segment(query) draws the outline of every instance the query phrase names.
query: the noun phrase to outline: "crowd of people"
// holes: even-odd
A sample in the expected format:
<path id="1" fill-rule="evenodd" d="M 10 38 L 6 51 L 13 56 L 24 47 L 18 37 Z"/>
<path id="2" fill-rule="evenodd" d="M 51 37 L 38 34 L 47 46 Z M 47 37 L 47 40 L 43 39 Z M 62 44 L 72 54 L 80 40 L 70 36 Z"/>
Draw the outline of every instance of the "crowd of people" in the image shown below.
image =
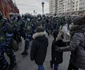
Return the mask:
<path id="1" fill-rule="evenodd" d="M 25 41 L 25 45 L 23 50 L 21 54 L 23 56 L 28 54 L 28 50 L 30 45 L 29 45 L 32 40 L 31 46 L 30 57 L 30 58 L 33 62 L 34 60 L 37 65 L 38 65 L 38 70 L 45 70 L 43 66 L 43 64 L 45 60 L 48 46 L 49 42 L 48 43 L 48 38 L 47 36 L 51 35 L 55 38 L 54 39 L 52 43 L 51 50 L 51 55 L 50 66 L 52 68 L 54 68 L 54 70 L 58 70 L 58 68 L 59 64 L 63 62 L 63 52 L 70 51 L 71 51 L 71 54 L 69 62 L 68 70 L 78 70 L 79 68 L 81 69 L 85 69 L 85 36 L 84 29 L 85 31 L 85 17 L 83 16 L 71 16 L 53 17 L 49 17 L 44 15 L 40 15 L 34 16 L 28 13 L 21 15 L 17 13 L 11 13 L 9 14 L 9 18 L 4 18 L 2 12 L 0 12 L 0 70 L 12 70 L 16 65 L 17 64 L 16 59 L 14 52 L 15 51 L 19 50 L 19 44 L 21 43 L 22 39 L 22 37 Z M 10 65 L 7 61 L 4 54 L 5 52 L 9 58 L 10 62 Z"/>

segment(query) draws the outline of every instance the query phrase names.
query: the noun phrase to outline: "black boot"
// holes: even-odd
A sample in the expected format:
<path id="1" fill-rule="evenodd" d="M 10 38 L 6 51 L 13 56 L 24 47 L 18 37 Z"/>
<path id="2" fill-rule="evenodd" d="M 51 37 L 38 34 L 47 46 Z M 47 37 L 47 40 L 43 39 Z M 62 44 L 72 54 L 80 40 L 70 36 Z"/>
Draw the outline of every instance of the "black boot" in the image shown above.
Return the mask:
<path id="1" fill-rule="evenodd" d="M 50 62 L 50 67 L 53 68 L 53 64 L 54 64 L 52 60 Z"/>
<path id="2" fill-rule="evenodd" d="M 25 43 L 24 52 L 21 53 L 21 55 L 27 55 L 28 53 L 29 41 L 25 40 Z"/>
<path id="3" fill-rule="evenodd" d="M 3 70 L 9 70 L 9 64 L 8 64 L 2 68 L 0 69 Z"/>
<path id="4" fill-rule="evenodd" d="M 15 63 L 11 63 L 8 70 L 12 70 L 17 64 L 16 61 Z"/>
<path id="5" fill-rule="evenodd" d="M 28 55 L 28 52 L 22 52 L 21 55 Z"/>

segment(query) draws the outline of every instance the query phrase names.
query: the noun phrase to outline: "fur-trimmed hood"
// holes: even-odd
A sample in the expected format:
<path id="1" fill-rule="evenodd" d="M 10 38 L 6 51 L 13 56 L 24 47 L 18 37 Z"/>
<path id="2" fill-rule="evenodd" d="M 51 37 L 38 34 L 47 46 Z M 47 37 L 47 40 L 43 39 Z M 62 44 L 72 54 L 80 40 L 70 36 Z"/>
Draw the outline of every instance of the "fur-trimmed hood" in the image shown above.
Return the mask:
<path id="1" fill-rule="evenodd" d="M 43 36 L 45 35 L 47 38 L 47 34 L 45 30 L 44 32 L 37 32 L 32 36 L 34 40 L 36 37 Z"/>

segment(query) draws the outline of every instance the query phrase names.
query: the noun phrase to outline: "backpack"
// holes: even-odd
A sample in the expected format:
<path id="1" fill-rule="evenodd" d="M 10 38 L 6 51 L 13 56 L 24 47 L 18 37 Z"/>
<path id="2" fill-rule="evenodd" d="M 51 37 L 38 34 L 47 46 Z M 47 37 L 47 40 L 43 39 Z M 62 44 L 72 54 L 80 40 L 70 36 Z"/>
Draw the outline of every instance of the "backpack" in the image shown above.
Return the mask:
<path id="1" fill-rule="evenodd" d="M 32 34 L 32 29 L 29 25 L 26 29 L 27 34 Z"/>
<path id="2" fill-rule="evenodd" d="M 26 22 L 25 25 L 27 35 L 28 34 L 32 34 L 32 29 L 30 25 L 31 24 Z"/>

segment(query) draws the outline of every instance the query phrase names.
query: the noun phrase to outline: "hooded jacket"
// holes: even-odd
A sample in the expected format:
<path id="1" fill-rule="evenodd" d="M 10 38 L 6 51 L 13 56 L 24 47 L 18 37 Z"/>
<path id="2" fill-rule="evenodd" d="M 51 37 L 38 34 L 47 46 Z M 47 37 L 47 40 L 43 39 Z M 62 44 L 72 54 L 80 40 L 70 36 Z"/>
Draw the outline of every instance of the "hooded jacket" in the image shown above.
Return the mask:
<path id="1" fill-rule="evenodd" d="M 35 63 L 38 65 L 43 65 L 43 63 L 44 63 L 47 51 L 48 44 L 48 40 L 46 36 L 46 32 L 37 32 L 39 33 L 35 33 L 33 36 L 33 41 L 31 47 L 31 55 L 30 53 L 31 60 L 35 60 Z"/>
<path id="2" fill-rule="evenodd" d="M 85 69 L 85 32 L 84 34 L 85 30 L 85 25 L 79 25 L 81 26 L 77 25 L 71 29 L 71 33 L 70 31 L 72 38 L 71 36 L 71 40 L 69 46 L 58 49 L 60 51 L 71 51 L 71 60 L 72 64 L 78 68 Z"/>

